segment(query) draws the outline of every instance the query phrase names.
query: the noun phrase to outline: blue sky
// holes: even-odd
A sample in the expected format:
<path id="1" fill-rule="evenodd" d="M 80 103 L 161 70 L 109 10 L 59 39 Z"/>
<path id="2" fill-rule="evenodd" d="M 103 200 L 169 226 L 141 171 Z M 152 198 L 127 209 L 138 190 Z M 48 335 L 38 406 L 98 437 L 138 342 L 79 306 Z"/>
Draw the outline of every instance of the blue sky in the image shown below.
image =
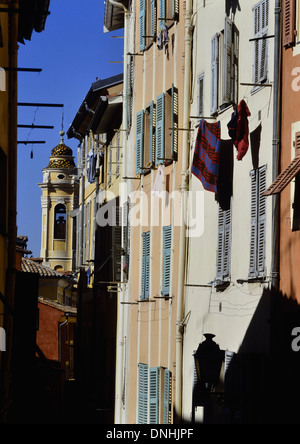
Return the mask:
<path id="1" fill-rule="evenodd" d="M 52 125 L 55 129 L 18 129 L 18 140 L 34 140 L 45 141 L 45 144 L 18 144 L 18 176 L 17 215 L 18 235 L 28 236 L 28 249 L 32 251 L 34 257 L 40 257 L 41 227 L 41 191 L 37 183 L 42 183 L 42 169 L 48 165 L 51 149 L 59 143 L 62 124 L 66 133 L 77 111 L 90 87 L 97 77 L 103 79 L 122 72 L 123 64 L 110 62 L 123 61 L 123 38 L 111 38 L 123 35 L 123 30 L 107 33 L 103 33 L 104 13 L 104 0 L 50 0 L 50 14 L 47 19 L 45 29 L 42 33 L 33 32 L 31 40 L 19 45 L 19 68 L 41 68 L 43 72 L 18 72 L 18 101 L 34 103 L 57 103 L 64 104 L 63 108 L 26 107 L 18 106 L 18 124 Z M 72 149 L 76 159 L 78 140 L 70 139 L 65 135 L 65 143 Z M 30 157 L 31 149 L 34 157 Z"/>

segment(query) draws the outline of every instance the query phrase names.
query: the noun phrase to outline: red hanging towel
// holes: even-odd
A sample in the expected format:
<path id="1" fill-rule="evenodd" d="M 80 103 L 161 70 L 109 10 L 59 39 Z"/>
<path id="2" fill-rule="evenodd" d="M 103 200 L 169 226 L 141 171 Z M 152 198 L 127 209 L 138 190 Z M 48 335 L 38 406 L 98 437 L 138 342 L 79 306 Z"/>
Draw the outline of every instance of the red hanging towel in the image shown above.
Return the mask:
<path id="1" fill-rule="evenodd" d="M 249 145 L 249 137 L 248 118 L 251 114 L 247 105 L 244 100 L 241 100 L 237 108 L 238 114 L 237 126 L 236 139 L 234 140 L 234 144 L 238 151 L 237 160 L 242 160 L 246 153 L 248 149 Z"/>

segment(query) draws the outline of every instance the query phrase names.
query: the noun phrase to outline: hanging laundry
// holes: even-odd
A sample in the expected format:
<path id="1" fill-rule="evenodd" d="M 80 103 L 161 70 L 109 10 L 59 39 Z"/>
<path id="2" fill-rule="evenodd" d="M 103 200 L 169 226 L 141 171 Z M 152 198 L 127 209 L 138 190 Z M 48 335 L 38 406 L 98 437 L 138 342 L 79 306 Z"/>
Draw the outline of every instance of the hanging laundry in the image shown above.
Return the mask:
<path id="1" fill-rule="evenodd" d="M 169 41 L 168 28 L 166 24 L 166 23 L 165 23 L 159 32 L 157 42 L 158 49 L 161 50 L 165 47 L 166 51 L 168 48 Z"/>
<path id="2" fill-rule="evenodd" d="M 220 155 L 220 122 L 208 123 L 204 120 L 201 120 L 199 126 L 195 145 L 193 161 L 191 171 L 202 183 L 204 188 L 209 191 L 216 193 L 217 189 L 219 167 Z"/>
<path id="3" fill-rule="evenodd" d="M 238 152 L 237 156 L 237 160 L 241 160 L 247 152 L 249 145 L 249 135 L 248 118 L 251 114 L 247 105 L 245 101 L 241 100 L 235 111 L 232 114 L 230 122 L 227 124 L 229 136 L 233 139 L 234 144 Z"/>
<path id="4" fill-rule="evenodd" d="M 164 169 L 163 165 L 159 165 L 154 184 L 152 192 L 153 195 L 159 197 L 161 192 L 163 191 L 164 173 Z"/>

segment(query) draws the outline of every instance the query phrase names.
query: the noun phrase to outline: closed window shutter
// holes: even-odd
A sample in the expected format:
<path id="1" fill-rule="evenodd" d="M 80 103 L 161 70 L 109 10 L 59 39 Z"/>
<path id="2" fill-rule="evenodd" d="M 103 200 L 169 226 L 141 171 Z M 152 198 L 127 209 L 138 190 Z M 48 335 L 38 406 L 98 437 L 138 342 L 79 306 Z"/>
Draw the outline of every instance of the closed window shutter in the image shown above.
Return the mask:
<path id="1" fill-rule="evenodd" d="M 139 50 L 142 51 L 145 49 L 146 45 L 145 41 L 146 41 L 145 37 L 146 33 L 146 0 L 140 0 L 139 5 L 140 5 L 139 16 Z"/>
<path id="2" fill-rule="evenodd" d="M 171 413 L 170 409 L 171 401 L 170 403 L 171 389 L 171 374 L 170 370 L 166 369 L 165 368 L 164 375 L 164 396 L 163 417 L 163 424 L 171 424 Z"/>
<path id="3" fill-rule="evenodd" d="M 165 152 L 165 131 L 164 124 L 165 116 L 165 112 L 164 93 L 157 97 L 156 108 L 156 164 L 159 164 L 163 163 L 163 160 Z"/>
<path id="4" fill-rule="evenodd" d="M 257 235 L 257 176 L 257 170 L 250 171 L 251 189 L 251 197 L 250 220 L 250 258 L 249 273 L 249 277 L 256 277 L 256 270 L 257 262 L 256 257 Z"/>
<path id="5" fill-rule="evenodd" d="M 268 58 L 268 40 L 265 38 L 261 38 L 268 35 L 269 15 L 269 0 L 262 0 L 259 4 L 254 7 L 254 38 L 259 39 L 254 41 L 254 83 L 262 83 L 266 81 L 268 74 L 267 70 Z"/>
<path id="6" fill-rule="evenodd" d="M 139 363 L 138 366 L 138 424 L 147 424 L 148 406 L 148 365 Z"/>
<path id="7" fill-rule="evenodd" d="M 293 45 L 294 45 L 295 41 L 295 32 L 296 10 L 296 1 L 294 0 L 284 0 L 283 3 L 283 46 L 286 47 Z"/>
<path id="8" fill-rule="evenodd" d="M 232 86 L 232 81 L 231 83 L 232 78 L 233 58 L 233 22 L 227 17 L 225 18 L 224 35 L 224 51 L 223 74 L 223 93 L 222 104 L 229 103 L 231 102 Z"/>
<path id="9" fill-rule="evenodd" d="M 178 20 L 179 12 L 179 0 L 173 0 L 172 3 L 173 12 L 172 17 L 174 20 Z"/>
<path id="10" fill-rule="evenodd" d="M 149 295 L 149 290 L 150 268 L 150 232 L 145 232 L 142 236 L 143 244 L 143 248 L 142 269 L 142 292 L 141 299 L 144 300 L 148 299 Z"/>
<path id="11" fill-rule="evenodd" d="M 136 120 L 136 173 L 137 175 L 142 173 L 144 171 L 142 170 L 143 164 L 143 156 L 144 134 L 144 110 L 142 110 L 137 113 Z"/>
<path id="12" fill-rule="evenodd" d="M 218 108 L 218 97 L 219 67 L 219 35 L 215 34 L 212 39 L 211 44 L 211 114 L 215 114 L 217 112 Z"/>
<path id="13" fill-rule="evenodd" d="M 222 281 L 229 280 L 230 278 L 231 249 L 231 234 L 232 216 L 231 207 L 227 210 L 223 210 L 219 205 L 218 226 L 218 230 L 217 253 L 217 262 L 216 279 Z"/>
<path id="14" fill-rule="evenodd" d="M 258 232 L 257 236 L 258 240 L 257 266 L 258 264 L 257 271 L 259 276 L 263 275 L 265 271 L 265 252 L 266 230 L 266 199 L 263 195 L 266 189 L 266 165 L 258 170 L 258 187 L 259 191 L 258 200 Z"/>
<path id="15" fill-rule="evenodd" d="M 90 224 L 91 221 L 90 216 L 90 206 L 91 208 L 90 201 L 87 204 L 86 208 L 87 216 L 87 230 L 86 247 L 86 256 L 85 261 L 88 262 L 90 258 L 90 233 L 91 235 Z"/>
<path id="16" fill-rule="evenodd" d="M 112 156 L 113 152 L 112 143 L 110 143 L 109 148 L 109 158 L 108 163 L 109 161 L 108 170 L 108 185 L 110 188 L 112 181 Z"/>
<path id="17" fill-rule="evenodd" d="M 121 278 L 121 250 L 122 232 L 122 228 L 120 222 L 120 208 L 119 206 L 115 206 L 116 216 L 116 225 L 112 226 L 112 248 L 113 270 L 113 281 L 116 282 L 120 282 Z"/>
<path id="18" fill-rule="evenodd" d="M 159 422 L 159 369 L 160 368 L 156 367 L 154 368 L 150 368 L 149 377 L 149 423 L 152 424 L 158 424 Z"/>
<path id="19" fill-rule="evenodd" d="M 170 291 L 170 287 L 171 267 L 171 247 L 172 229 L 171 225 L 163 227 L 163 268 L 162 291 L 162 295 L 165 296 L 169 295 Z"/>
<path id="20" fill-rule="evenodd" d="M 177 88 L 173 85 L 172 86 L 172 103 L 171 124 L 171 128 L 173 128 L 172 132 L 171 149 L 171 153 L 172 159 L 177 159 L 178 147 L 178 130 L 177 132 L 178 126 L 178 92 Z"/>

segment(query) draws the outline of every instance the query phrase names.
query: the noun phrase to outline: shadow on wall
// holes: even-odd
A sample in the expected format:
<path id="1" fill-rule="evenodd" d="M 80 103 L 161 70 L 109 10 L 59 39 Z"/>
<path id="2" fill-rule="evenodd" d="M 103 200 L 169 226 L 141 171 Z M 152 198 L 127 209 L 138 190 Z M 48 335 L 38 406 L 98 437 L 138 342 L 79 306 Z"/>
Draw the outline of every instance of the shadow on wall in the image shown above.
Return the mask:
<path id="1" fill-rule="evenodd" d="M 300 307 L 296 301 L 280 293 L 272 294 L 267 288 L 263 294 L 247 330 L 238 353 L 230 354 L 224 352 L 225 379 L 206 396 L 202 387 L 197 393 L 198 405 L 203 406 L 204 412 L 204 423 L 217 424 L 296 424 L 300 423 L 299 409 L 300 387 Z"/>

